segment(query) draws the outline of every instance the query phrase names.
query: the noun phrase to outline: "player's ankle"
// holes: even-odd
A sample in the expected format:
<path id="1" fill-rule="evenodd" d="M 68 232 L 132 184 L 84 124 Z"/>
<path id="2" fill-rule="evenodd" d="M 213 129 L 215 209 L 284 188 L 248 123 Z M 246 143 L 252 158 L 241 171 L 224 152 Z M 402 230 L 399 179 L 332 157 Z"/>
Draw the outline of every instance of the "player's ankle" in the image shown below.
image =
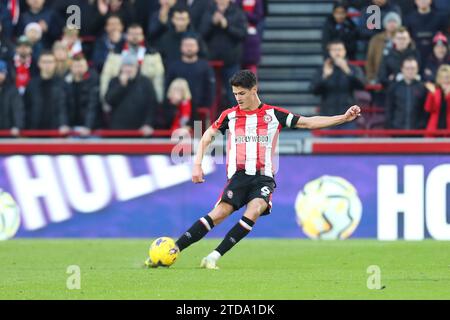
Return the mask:
<path id="1" fill-rule="evenodd" d="M 217 261 L 221 256 L 221 255 L 218 251 L 214 250 L 208 255 L 208 258 L 213 259 L 215 261 Z"/>

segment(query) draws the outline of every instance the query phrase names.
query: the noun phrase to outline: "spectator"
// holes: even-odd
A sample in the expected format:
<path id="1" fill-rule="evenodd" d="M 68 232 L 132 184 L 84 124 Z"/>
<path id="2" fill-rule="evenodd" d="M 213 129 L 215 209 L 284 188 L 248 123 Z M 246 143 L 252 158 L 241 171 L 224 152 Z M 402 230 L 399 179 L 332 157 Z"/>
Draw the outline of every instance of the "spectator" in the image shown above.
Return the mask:
<path id="1" fill-rule="evenodd" d="M 152 90 L 155 90 L 158 102 L 162 102 L 164 93 L 164 68 L 161 56 L 157 51 L 146 46 L 142 27 L 136 24 L 132 24 L 128 29 L 127 34 L 127 40 L 122 50 L 121 54 L 117 54 L 113 53 L 109 54 L 104 66 L 101 76 L 101 96 L 103 99 L 109 84 L 110 80 L 114 77 L 119 75 L 120 71 L 121 60 L 123 56 L 129 54 L 133 55 L 137 58 L 140 68 L 140 73 L 144 76 L 148 77 L 152 82 Z"/>
<path id="2" fill-rule="evenodd" d="M 39 76 L 39 70 L 32 55 L 32 45 L 25 35 L 22 35 L 17 41 L 16 52 L 13 59 L 16 81 L 16 87 L 21 95 L 23 95 L 32 77 Z"/>
<path id="3" fill-rule="evenodd" d="M 138 61 L 135 55 L 128 54 L 123 57 L 121 66 L 120 75 L 112 80 L 108 88 L 105 99 L 112 109 L 110 129 L 120 129 L 131 130 L 138 129 L 142 130 L 145 135 L 150 135 L 153 131 L 153 126 L 154 114 L 157 107 L 156 95 L 151 81 L 146 77 L 140 74 Z"/>
<path id="4" fill-rule="evenodd" d="M 376 34 L 383 30 L 375 28 L 375 25 L 371 25 L 370 22 L 372 22 L 370 18 L 373 12 L 367 12 L 368 7 L 364 7 L 362 11 L 362 16 L 360 21 L 359 30 L 359 35 L 362 40 L 368 41 Z M 401 16 L 401 11 L 399 6 L 393 3 L 389 0 L 371 0 L 371 5 L 375 5 L 380 7 L 381 17 L 382 22 L 386 16 L 390 12 L 394 12 Z"/>
<path id="5" fill-rule="evenodd" d="M 25 35 L 28 39 L 31 42 L 33 51 L 32 56 L 33 54 L 33 58 L 36 62 L 38 60 L 42 51 L 44 47 L 42 40 L 42 31 L 41 26 L 37 23 L 32 23 L 28 24 L 25 29 Z"/>
<path id="6" fill-rule="evenodd" d="M 23 34 L 26 26 L 31 23 L 37 23 L 40 25 L 42 32 L 42 37 L 43 43 L 45 48 L 50 48 L 53 42 L 60 37 L 63 25 L 63 21 L 59 20 L 57 14 L 50 8 L 45 7 L 45 0 L 27 0 L 26 2 L 28 5 L 29 9 L 21 15 L 18 25 L 17 31 L 17 35 Z"/>
<path id="7" fill-rule="evenodd" d="M 433 39 L 433 52 L 431 56 L 427 59 L 424 70 L 424 82 L 434 82 L 436 78 L 437 71 L 441 65 L 446 64 L 450 64 L 450 55 L 449 50 L 448 41 L 447 37 L 443 34 L 439 32 Z"/>
<path id="8" fill-rule="evenodd" d="M 69 132 L 67 112 L 67 99 L 64 81 L 56 75 L 56 60 L 52 52 L 44 51 L 39 58 L 38 65 L 40 70 L 40 74 L 37 78 L 32 78 L 25 92 L 24 99 L 26 114 L 26 127 L 30 129 L 59 129 L 61 134 L 65 134 Z"/>
<path id="9" fill-rule="evenodd" d="M 69 57 L 69 53 L 67 48 L 63 42 L 61 41 L 57 41 L 53 44 L 52 51 L 56 61 L 56 68 L 55 72 L 57 76 L 62 78 L 66 76 L 70 70 L 71 60 Z"/>
<path id="10" fill-rule="evenodd" d="M 345 5 L 341 2 L 337 2 L 334 6 L 332 15 L 328 17 L 322 29 L 322 46 L 325 57 L 327 54 L 327 44 L 335 40 L 340 40 L 344 43 L 346 48 L 347 54 L 350 60 L 354 60 L 356 58 L 357 44 L 357 36 L 358 32 L 356 26 L 351 19 L 347 18 L 347 9 Z"/>
<path id="11" fill-rule="evenodd" d="M 182 37 L 188 32 L 194 31 L 190 25 L 190 19 L 189 12 L 186 7 L 180 6 L 173 6 L 171 21 L 171 25 L 168 30 L 168 31 L 163 34 L 158 42 L 157 48 L 161 55 L 163 59 L 164 64 L 166 67 L 175 61 L 181 59 L 181 53 L 180 49 Z"/>
<path id="12" fill-rule="evenodd" d="M 215 0 L 215 3 L 210 10 L 206 11 L 203 16 L 200 31 L 208 47 L 209 55 L 209 60 L 218 60 L 223 61 L 224 65 L 222 69 L 222 80 L 226 94 L 225 106 L 234 105 L 236 102 L 231 88 L 228 84 L 228 80 L 239 70 L 242 59 L 242 45 L 247 32 L 247 23 L 245 15 L 242 10 L 229 0 Z"/>
<path id="13" fill-rule="evenodd" d="M 437 86 L 430 83 L 426 85 L 429 91 L 425 105 L 425 109 L 430 115 L 430 117 L 426 129 L 431 131 L 439 129 L 450 129 L 450 65 L 442 65 L 438 70 L 436 82 Z"/>
<path id="14" fill-rule="evenodd" d="M 394 39 L 395 32 L 402 24 L 401 18 L 398 14 L 394 12 L 389 12 L 386 16 L 383 22 L 383 26 L 385 31 L 376 35 L 371 39 L 369 43 L 369 47 L 367 56 L 366 71 L 366 76 L 369 82 L 373 83 L 377 81 L 377 77 L 383 56 L 386 56 L 389 52 L 394 46 L 393 37 Z"/>
<path id="15" fill-rule="evenodd" d="M 129 1 L 125 0 L 98 0 L 97 2 L 98 10 L 101 16 L 102 26 L 106 23 L 105 22 L 110 15 L 119 15 L 126 28 L 135 22 L 135 13 L 134 9 L 132 5 Z"/>
<path id="16" fill-rule="evenodd" d="M 0 59 L 0 130 L 10 130 L 11 134 L 15 136 L 19 135 L 19 130 L 23 129 L 24 125 L 24 116 L 23 103 L 22 99 L 14 85 L 8 78 L 8 65 L 6 61 Z"/>
<path id="17" fill-rule="evenodd" d="M 189 89 L 189 86 L 186 80 L 181 78 L 175 78 L 171 83 L 168 88 L 167 97 L 164 104 L 164 109 L 166 116 L 167 120 L 171 121 L 171 130 L 175 130 L 181 128 L 189 129 L 191 125 L 192 108 L 191 101 L 191 93 Z"/>
<path id="18" fill-rule="evenodd" d="M 61 40 L 62 44 L 66 47 L 69 59 L 81 53 L 83 53 L 83 49 L 81 40 L 79 37 L 79 30 L 77 29 L 65 27 L 63 33 L 62 39 Z"/>
<path id="19" fill-rule="evenodd" d="M 89 70 L 88 64 L 85 58 L 81 53 L 73 58 L 72 64 L 70 68 L 70 72 L 65 78 L 67 89 L 69 126 L 72 127 L 80 131 L 81 135 L 85 136 L 90 134 L 91 130 L 99 125 L 100 106 L 99 93 L 99 76 L 95 70 Z"/>
<path id="20" fill-rule="evenodd" d="M 212 1 L 208 0 L 178 0 L 178 2 L 176 3 L 182 4 L 188 7 L 189 12 L 191 19 L 191 24 L 193 27 L 195 31 L 198 31 L 200 27 L 201 22 L 204 11 L 209 9 L 212 5 Z"/>
<path id="21" fill-rule="evenodd" d="M 255 74 L 257 74 L 257 69 L 261 59 L 261 49 L 262 35 L 258 27 L 264 21 L 263 0 L 238 0 L 236 3 L 242 8 L 248 20 L 247 33 L 243 46 L 243 50 L 242 69 L 246 69 L 250 70 Z"/>
<path id="22" fill-rule="evenodd" d="M 419 65 L 417 59 L 414 57 L 408 57 L 403 61 L 401 66 L 402 80 L 394 83 L 389 88 L 387 92 L 386 113 L 386 121 L 388 129 L 424 129 L 427 120 L 424 107 L 427 91 L 424 85 L 419 79 Z"/>
<path id="23" fill-rule="evenodd" d="M 212 105 L 215 91 L 215 76 L 213 71 L 206 59 L 199 58 L 199 43 L 198 38 L 191 34 L 184 36 L 182 41 L 181 48 L 182 55 L 181 60 L 179 60 L 170 65 L 167 74 L 166 89 L 175 78 L 182 78 L 187 80 L 192 96 L 192 102 L 193 114 L 192 119 L 197 120 L 198 116 L 196 111 L 198 107 L 209 107 Z"/>
<path id="24" fill-rule="evenodd" d="M 378 78 L 380 83 L 382 83 L 387 88 L 392 82 L 396 81 L 401 80 L 401 69 L 402 61 L 407 57 L 414 56 L 418 62 L 420 60 L 420 56 L 418 52 L 415 48 L 411 40 L 410 35 L 408 31 L 405 27 L 401 27 L 395 31 L 393 42 L 394 42 L 394 46 L 383 58 L 379 70 Z"/>
<path id="25" fill-rule="evenodd" d="M 149 21 L 148 28 L 148 38 L 150 41 L 150 43 L 157 45 L 160 38 L 169 28 L 169 19 L 170 21 L 172 7 L 176 4 L 176 0 L 159 0 L 160 9 L 152 14 Z"/>
<path id="26" fill-rule="evenodd" d="M 424 61 L 431 55 L 433 48 L 432 40 L 435 34 L 439 31 L 445 31 L 447 21 L 445 16 L 432 7 L 432 0 L 415 0 L 417 11 L 410 13 L 405 20 L 405 26 L 409 29 L 410 33 L 416 44 L 417 49 L 420 53 L 421 60 L 418 61 L 423 65 Z"/>
<path id="27" fill-rule="evenodd" d="M 14 54 L 14 47 L 12 43 L 8 38 L 3 29 L 1 19 L 0 22 L 0 60 L 3 60 L 7 62 L 9 73 L 12 69 L 11 62 Z"/>
<path id="28" fill-rule="evenodd" d="M 115 15 L 112 15 L 107 18 L 105 29 L 105 34 L 96 40 L 94 49 L 93 58 L 94 65 L 99 72 L 101 71 L 109 53 L 119 54 L 124 46 L 125 42 L 125 36 L 123 32 L 124 28 L 123 24 L 119 16 Z"/>
<path id="29" fill-rule="evenodd" d="M 330 42 L 328 46 L 328 53 L 330 57 L 325 62 L 322 68 L 319 69 L 311 84 L 311 89 L 315 95 L 320 95 L 322 99 L 321 106 L 321 114 L 326 115 L 340 114 L 344 112 L 349 105 L 355 104 L 354 91 L 359 90 L 364 88 L 364 76 L 362 70 L 355 66 L 349 65 L 346 59 L 346 52 L 344 43 L 338 40 Z M 355 129 L 357 125 L 353 122 L 337 127 L 343 129 Z"/>

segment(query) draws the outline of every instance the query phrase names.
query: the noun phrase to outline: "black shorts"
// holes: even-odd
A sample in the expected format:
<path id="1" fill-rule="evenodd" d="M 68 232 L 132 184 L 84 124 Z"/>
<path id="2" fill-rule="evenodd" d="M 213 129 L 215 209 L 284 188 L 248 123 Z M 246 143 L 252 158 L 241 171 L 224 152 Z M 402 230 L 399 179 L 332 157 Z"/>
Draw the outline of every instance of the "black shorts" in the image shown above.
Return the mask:
<path id="1" fill-rule="evenodd" d="M 266 215 L 270 214 L 272 206 L 271 200 L 276 184 L 273 178 L 261 174 L 251 175 L 247 175 L 243 170 L 237 172 L 229 179 L 217 204 L 223 201 L 233 206 L 235 210 L 238 210 L 249 203 L 252 200 L 258 198 L 264 199 L 268 205 L 267 210 L 261 215 Z"/>

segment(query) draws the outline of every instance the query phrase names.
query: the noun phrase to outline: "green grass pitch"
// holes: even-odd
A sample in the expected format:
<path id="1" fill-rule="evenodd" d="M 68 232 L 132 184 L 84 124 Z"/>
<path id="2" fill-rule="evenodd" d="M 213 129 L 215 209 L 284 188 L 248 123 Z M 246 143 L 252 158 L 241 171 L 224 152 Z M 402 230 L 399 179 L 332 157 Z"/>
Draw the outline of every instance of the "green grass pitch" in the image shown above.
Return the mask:
<path id="1" fill-rule="evenodd" d="M 320 241 L 289 239 L 245 239 L 219 261 L 220 270 L 206 270 L 198 268 L 201 258 L 217 245 L 221 239 L 203 240 L 184 251 L 171 268 L 144 269 L 143 262 L 151 241 L 115 239 L 103 240 L 33 240 L 0 241 L 0 299 L 248 299 L 450 299 L 450 242 L 441 242 L 429 240 L 421 242 L 380 242 L 372 240 Z M 79 265 L 81 273 L 81 290 L 68 290 L 65 283 L 70 275 L 66 273 L 69 265 Z M 368 273 L 367 268 L 372 265 L 380 266 L 381 282 L 385 289 L 371 290 L 367 288 Z"/>

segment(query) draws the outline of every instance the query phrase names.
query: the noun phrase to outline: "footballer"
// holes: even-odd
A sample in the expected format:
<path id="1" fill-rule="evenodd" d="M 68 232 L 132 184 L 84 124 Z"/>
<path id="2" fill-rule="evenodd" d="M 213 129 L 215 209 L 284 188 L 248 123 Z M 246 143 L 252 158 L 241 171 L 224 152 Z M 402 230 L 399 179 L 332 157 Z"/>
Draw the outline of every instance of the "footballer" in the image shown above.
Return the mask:
<path id="1" fill-rule="evenodd" d="M 228 131 L 227 156 L 227 173 L 228 181 L 215 207 L 206 215 L 197 221 L 177 240 L 176 244 L 181 251 L 203 238 L 206 234 L 223 221 L 235 211 L 246 205 L 246 210 L 237 224 L 229 230 L 222 242 L 207 256 L 202 259 L 200 267 L 210 269 L 218 269 L 217 263 L 219 259 L 241 240 L 251 231 L 259 217 L 270 214 L 272 206 L 272 195 L 276 187 L 274 177 L 273 156 L 278 139 L 278 135 L 282 127 L 309 129 L 318 129 L 334 126 L 355 120 L 361 114 L 360 106 L 352 106 L 343 115 L 305 117 L 294 114 L 284 109 L 263 103 L 258 96 L 258 92 L 256 76 L 248 70 L 243 70 L 236 73 L 229 81 L 238 104 L 234 107 L 225 110 L 201 138 L 193 166 L 192 181 L 197 184 L 205 182 L 202 167 L 202 161 L 208 147 L 219 132 L 223 134 Z"/>

